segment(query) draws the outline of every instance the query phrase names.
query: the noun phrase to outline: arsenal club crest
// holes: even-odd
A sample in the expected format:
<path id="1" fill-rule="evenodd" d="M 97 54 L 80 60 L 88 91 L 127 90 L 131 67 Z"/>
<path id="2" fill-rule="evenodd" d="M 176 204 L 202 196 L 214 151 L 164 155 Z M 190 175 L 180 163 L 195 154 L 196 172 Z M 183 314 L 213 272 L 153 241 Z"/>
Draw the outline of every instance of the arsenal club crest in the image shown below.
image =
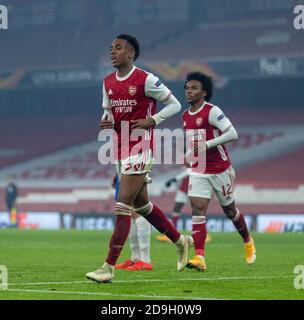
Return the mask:
<path id="1" fill-rule="evenodd" d="M 137 91 L 137 87 L 132 85 L 131 87 L 130 85 L 128 91 L 131 96 L 135 95 Z"/>
<path id="2" fill-rule="evenodd" d="M 203 118 L 202 117 L 198 117 L 196 120 L 196 124 L 197 126 L 201 126 L 202 122 L 203 122 Z"/>

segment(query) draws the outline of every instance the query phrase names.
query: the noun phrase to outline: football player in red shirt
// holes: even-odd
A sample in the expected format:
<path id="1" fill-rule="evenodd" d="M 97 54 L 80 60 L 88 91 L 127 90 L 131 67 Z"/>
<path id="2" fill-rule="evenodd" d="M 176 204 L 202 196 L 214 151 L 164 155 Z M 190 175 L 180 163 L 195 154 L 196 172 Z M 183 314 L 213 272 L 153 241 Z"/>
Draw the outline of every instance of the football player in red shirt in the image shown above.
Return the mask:
<path id="1" fill-rule="evenodd" d="M 104 112 L 101 122 L 101 129 L 114 129 L 116 140 L 116 158 L 117 170 L 120 177 L 120 188 L 117 201 L 114 210 L 116 217 L 115 228 L 110 241 L 108 255 L 104 264 L 98 269 L 86 274 L 86 278 L 99 282 L 109 282 L 114 276 L 114 268 L 129 233 L 131 221 L 131 214 L 133 210 L 147 220 L 160 232 L 167 235 L 170 240 L 176 245 L 178 258 L 177 268 L 180 272 L 185 268 L 188 261 L 188 254 L 189 248 L 193 243 L 192 237 L 180 234 L 158 207 L 150 202 L 147 190 L 147 184 L 151 180 L 148 175 L 153 163 L 153 128 L 180 111 L 181 105 L 168 88 L 154 75 L 138 68 L 133 64 L 139 55 L 140 49 L 137 39 L 129 35 L 121 34 L 113 41 L 111 47 L 111 56 L 112 64 L 117 70 L 106 77 L 103 83 L 103 104 Z M 144 129 L 145 135 L 140 142 L 131 140 L 130 136 L 136 129 Z M 156 113 L 156 106 L 157 100 L 166 106 L 160 112 Z M 129 126 L 130 130 L 127 135 L 124 128 Z M 141 142 L 141 148 L 137 148 Z"/>
<path id="2" fill-rule="evenodd" d="M 194 242 L 195 253 L 195 257 L 189 260 L 187 267 L 196 269 L 203 272 L 206 268 L 204 249 L 206 234 L 206 215 L 209 201 L 214 190 L 225 214 L 230 219 L 241 236 L 244 242 L 246 263 L 250 264 L 254 263 L 256 259 L 256 252 L 253 239 L 250 235 L 243 215 L 237 208 L 235 204 L 236 197 L 235 193 L 234 184 L 235 173 L 230 160 L 225 144 L 238 139 L 237 133 L 230 120 L 226 117 L 221 109 L 209 102 L 213 93 L 213 83 L 211 77 L 199 72 L 195 72 L 188 74 L 185 87 L 186 98 L 190 106 L 183 114 L 183 125 L 193 149 L 194 155 L 198 154 L 197 160 L 205 156 L 204 165 L 200 167 L 192 163 L 189 173 L 189 183 L 188 192 L 192 209 L 192 220 L 193 218 L 192 234 Z"/>

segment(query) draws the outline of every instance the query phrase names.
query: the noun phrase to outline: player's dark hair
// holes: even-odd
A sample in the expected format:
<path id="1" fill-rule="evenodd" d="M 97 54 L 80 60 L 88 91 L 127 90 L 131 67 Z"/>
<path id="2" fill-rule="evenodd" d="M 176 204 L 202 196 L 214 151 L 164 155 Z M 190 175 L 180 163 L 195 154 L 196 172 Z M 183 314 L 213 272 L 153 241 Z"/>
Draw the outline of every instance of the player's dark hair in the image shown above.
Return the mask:
<path id="1" fill-rule="evenodd" d="M 187 75 L 186 83 L 186 85 L 188 81 L 195 80 L 200 81 L 203 89 L 203 90 L 207 92 L 207 94 L 205 98 L 206 101 L 210 101 L 212 97 L 213 93 L 213 82 L 212 77 L 209 76 L 201 72 L 192 72 Z"/>
<path id="2" fill-rule="evenodd" d="M 133 48 L 135 51 L 134 62 L 137 59 L 140 53 L 140 48 L 138 40 L 134 37 L 128 34 L 121 34 L 116 37 L 118 39 L 123 39 L 127 41 Z"/>

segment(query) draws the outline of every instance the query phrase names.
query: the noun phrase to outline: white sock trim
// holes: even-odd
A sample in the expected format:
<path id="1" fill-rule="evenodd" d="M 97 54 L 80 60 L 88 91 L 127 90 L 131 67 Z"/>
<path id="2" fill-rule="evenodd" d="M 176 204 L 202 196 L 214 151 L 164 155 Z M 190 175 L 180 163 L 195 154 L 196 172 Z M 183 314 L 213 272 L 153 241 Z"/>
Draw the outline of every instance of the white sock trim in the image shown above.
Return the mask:
<path id="1" fill-rule="evenodd" d="M 239 210 L 240 209 L 236 209 L 237 212 L 234 218 L 232 218 L 232 221 L 235 222 L 239 220 L 241 214 Z"/>
<path id="2" fill-rule="evenodd" d="M 133 212 L 133 207 L 123 203 L 119 202 L 118 201 L 115 205 L 114 209 L 114 213 L 117 215 L 127 215 L 131 216 L 132 210 Z"/>
<path id="3" fill-rule="evenodd" d="M 151 213 L 153 209 L 153 205 L 150 201 L 149 203 L 141 207 L 137 208 L 135 208 L 135 212 L 140 215 L 143 216 L 147 215 Z"/>
<path id="4" fill-rule="evenodd" d="M 206 217 L 204 216 L 193 216 L 192 219 L 192 223 L 195 224 L 202 224 L 206 223 Z"/>

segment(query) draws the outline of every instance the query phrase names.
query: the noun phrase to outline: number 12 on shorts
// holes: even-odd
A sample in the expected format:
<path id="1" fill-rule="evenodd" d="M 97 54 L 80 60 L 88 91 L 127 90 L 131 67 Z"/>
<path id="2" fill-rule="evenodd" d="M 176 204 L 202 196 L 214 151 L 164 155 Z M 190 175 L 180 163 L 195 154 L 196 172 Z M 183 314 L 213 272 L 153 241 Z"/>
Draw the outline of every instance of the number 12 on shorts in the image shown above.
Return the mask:
<path id="1" fill-rule="evenodd" d="M 232 189 L 232 185 L 230 184 L 226 184 L 226 186 L 222 185 L 222 191 L 224 196 L 228 196 L 232 194 L 233 190 Z"/>

